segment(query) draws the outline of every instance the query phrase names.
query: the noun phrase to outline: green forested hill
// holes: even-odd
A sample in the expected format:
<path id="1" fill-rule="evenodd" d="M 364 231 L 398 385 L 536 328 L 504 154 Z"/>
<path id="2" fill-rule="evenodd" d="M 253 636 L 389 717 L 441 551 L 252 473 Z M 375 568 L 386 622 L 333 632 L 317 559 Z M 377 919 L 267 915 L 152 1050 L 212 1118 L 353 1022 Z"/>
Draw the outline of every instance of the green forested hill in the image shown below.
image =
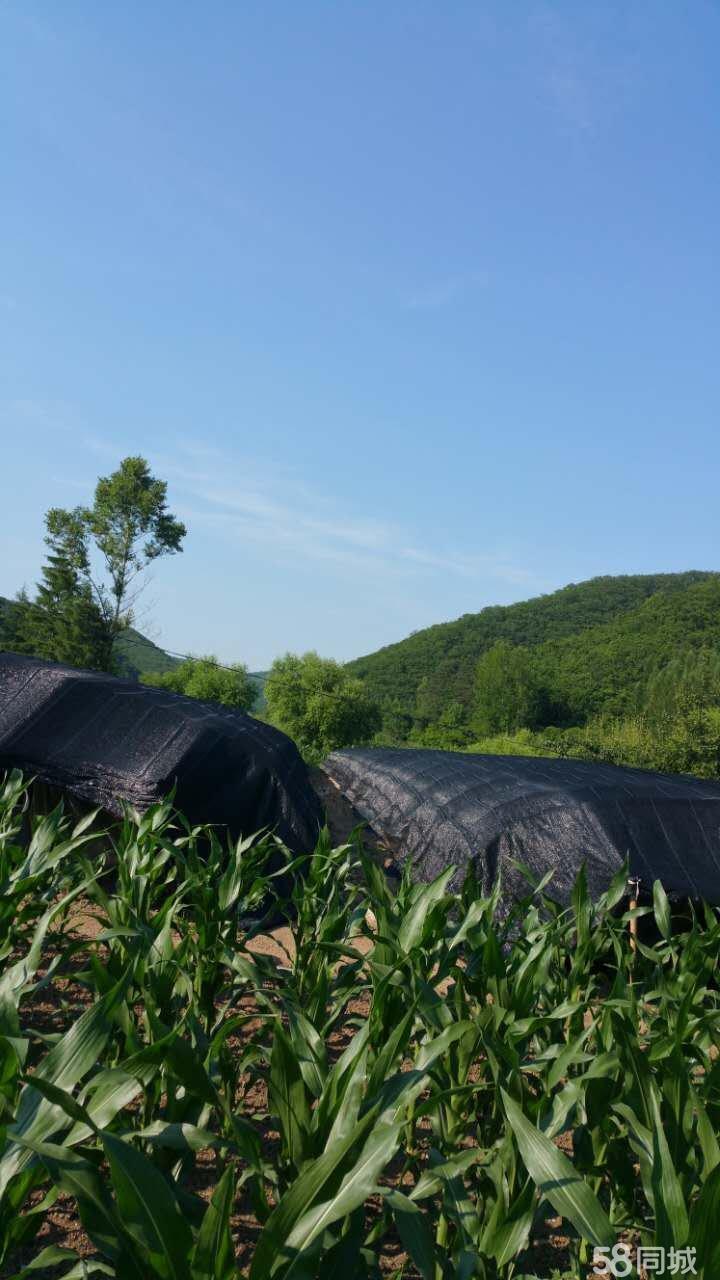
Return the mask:
<path id="1" fill-rule="evenodd" d="M 378 698 L 412 715 L 421 701 L 425 719 L 437 720 L 451 701 L 468 706 L 472 697 L 474 670 L 479 657 L 499 639 L 531 648 L 552 696 L 564 706 L 567 720 L 577 722 L 600 710 L 622 710 L 633 704 L 634 691 L 655 667 L 675 657 L 678 647 L 720 644 L 720 574 L 694 571 L 688 573 L 601 577 L 514 605 L 493 607 L 418 632 L 399 642 L 347 664 Z"/>
<path id="2" fill-rule="evenodd" d="M 706 649 L 720 651 L 720 576 L 714 575 L 678 590 L 660 590 L 637 607 L 604 624 L 592 627 L 574 636 L 546 642 L 534 651 L 534 669 L 553 700 L 564 712 L 562 719 L 569 723 L 580 723 L 598 714 L 625 716 L 642 709 L 648 682 L 653 675 L 692 650 Z"/>
<path id="3" fill-rule="evenodd" d="M 130 627 L 117 638 L 113 651 L 121 675 L 135 677 L 145 673 L 162 674 L 178 666 L 181 660 L 170 655 L 141 633 Z"/>

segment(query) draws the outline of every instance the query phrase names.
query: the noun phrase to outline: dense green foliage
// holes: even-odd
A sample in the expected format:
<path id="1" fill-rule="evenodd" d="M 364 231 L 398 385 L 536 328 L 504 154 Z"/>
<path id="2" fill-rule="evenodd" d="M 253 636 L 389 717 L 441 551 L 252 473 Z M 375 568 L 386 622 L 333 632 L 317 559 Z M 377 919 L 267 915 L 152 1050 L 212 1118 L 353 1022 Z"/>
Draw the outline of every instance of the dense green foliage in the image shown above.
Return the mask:
<path id="1" fill-rule="evenodd" d="M 181 552 L 186 527 L 168 511 L 166 503 L 167 484 L 151 474 L 146 460 L 140 457 L 127 457 L 115 472 L 98 480 L 92 507 L 57 513 L 63 520 L 79 520 L 81 567 L 97 598 L 104 620 L 111 652 L 115 637 L 132 621 L 132 609 L 138 593 L 137 583 L 145 569 L 160 557 Z M 90 547 L 95 549 L 102 562 L 104 576 L 94 575 L 90 557 Z"/>
<path id="2" fill-rule="evenodd" d="M 537 675 L 548 691 L 551 700 L 561 707 L 566 723 L 580 723 L 600 713 L 618 715 L 633 713 L 645 707 L 649 684 L 670 664 L 685 660 L 700 649 L 720 649 L 720 576 L 715 575 L 682 590 L 657 593 L 637 608 L 609 623 L 591 629 L 574 638 L 541 645 L 533 654 Z"/>
<path id="3" fill-rule="evenodd" d="M 173 669 L 181 660 L 168 654 L 148 638 L 129 625 L 117 636 L 113 649 L 113 665 L 118 675 L 135 679 L 145 672 L 162 673 Z M 22 629 L 23 617 L 23 606 L 32 603 L 26 592 L 22 591 L 14 601 L 0 596 L 0 650 L 23 653 L 34 652 L 24 640 Z M 82 662 L 69 665 L 93 665 Z M 44 656 L 38 652 L 33 656 Z"/>
<path id="4" fill-rule="evenodd" d="M 709 707 L 691 702 L 681 707 L 672 715 L 658 719 L 647 716 L 628 717 L 623 719 L 600 719 L 583 726 L 560 729 L 550 727 L 540 731 L 522 729 L 513 734 L 498 735 L 464 743 L 461 749 L 489 754 L 556 756 L 600 761 L 669 773 L 684 773 L 711 779 L 720 778 L 720 706 Z M 435 745 L 448 749 L 448 743 L 438 741 Z"/>
<path id="5" fill-rule="evenodd" d="M 172 670 L 157 674 L 144 674 L 141 679 L 146 684 L 206 701 L 215 702 L 246 712 L 254 709 L 258 696 L 258 687 L 243 664 L 235 664 L 231 667 L 220 665 L 216 657 L 210 655 L 205 657 L 189 658 L 175 666 Z"/>
<path id="6" fill-rule="evenodd" d="M 268 715 L 272 722 L 292 737 L 307 760 L 317 762 L 334 749 L 368 742 L 380 727 L 380 716 L 377 706 L 368 695 L 362 682 L 349 674 L 347 668 L 330 659 L 323 659 L 316 653 L 311 652 L 301 655 L 287 654 L 274 662 L 265 682 L 265 693 Z"/>
<path id="7" fill-rule="evenodd" d="M 281 659 L 274 667 L 273 700 L 267 715 L 294 737 L 308 759 L 317 761 L 332 748 L 369 742 L 462 750 L 522 730 L 533 730 L 532 748 L 524 737 L 525 749 L 568 753 L 661 769 L 671 767 L 716 777 L 717 741 L 715 708 L 720 707 L 720 574 L 691 572 L 680 574 L 600 578 L 513 606 L 492 608 L 410 636 L 406 641 L 342 666 L 316 657 Z M 22 608 L 32 614 L 29 603 L 0 602 L 0 646 L 67 659 L 69 650 L 81 651 L 82 633 L 92 641 L 93 602 L 70 591 L 72 607 L 62 603 L 67 567 L 49 560 L 45 572 L 47 595 L 44 632 L 38 627 L 33 648 L 22 631 Z M 128 627 L 116 635 L 112 660 L 122 674 L 171 672 L 178 663 Z M 265 711 L 263 674 L 249 677 L 261 688 L 255 709 Z"/>
<path id="8" fill-rule="evenodd" d="M 718 575 L 699 572 L 673 574 L 603 577 L 568 586 L 555 593 L 508 606 L 496 606 L 417 632 L 404 640 L 347 664 L 350 671 L 364 680 L 370 693 L 384 702 L 396 702 L 410 715 L 414 714 L 416 697 L 421 680 L 426 679 L 429 693 L 437 689 L 440 708 L 457 699 L 465 706 L 472 705 L 475 667 L 480 656 L 498 640 L 534 648 L 547 643 L 570 639 L 637 611 L 652 595 L 670 599 L 695 584 L 718 579 Z M 639 629 L 646 632 L 651 619 L 640 618 Z M 714 621 L 715 633 L 720 632 L 720 621 L 715 613 Z M 649 636 L 640 637 L 640 647 Z"/>
<path id="9" fill-rule="evenodd" d="M 543 689 L 536 676 L 530 651 L 522 646 L 514 646 L 505 641 L 498 641 L 480 657 L 475 673 L 475 695 L 471 713 L 473 728 L 480 733 L 490 734 L 508 732 L 524 727 L 533 727 L 542 722 L 545 703 Z"/>
<path id="10" fill-rule="evenodd" d="M 48 552 L 34 600 L 23 589 L 14 601 L 3 601 L 3 611 L 0 620 L 0 641 L 3 646 L 15 652 L 33 655 L 44 659 L 93 668 L 103 668 L 106 664 L 106 636 L 101 612 L 93 596 L 91 587 L 78 568 L 73 550 L 71 534 L 53 519 L 55 513 L 51 512 L 47 516 L 45 541 Z"/>
<path id="11" fill-rule="evenodd" d="M 400 687 L 381 701 L 383 724 L 376 741 L 451 749 L 496 750 L 499 737 L 508 751 L 574 755 L 658 769 L 718 776 L 720 696 L 720 575 L 693 573 L 642 578 L 597 579 L 508 609 L 492 609 L 428 631 L 348 667 L 363 674 L 370 692 L 380 693 L 395 670 Z M 409 676 L 418 680 L 413 694 Z"/>
<path id="12" fill-rule="evenodd" d="M 0 785 L 0 1264 L 3 1276 L 114 1276 L 121 1280 L 229 1280 L 249 1268 L 250 1280 L 379 1279 L 549 1280 L 550 1273 L 585 1279 L 592 1248 L 624 1240 L 696 1250 L 694 1275 L 712 1280 L 720 1273 L 715 1215 L 720 1176 L 720 916 L 708 907 L 674 920 L 660 884 L 639 913 L 650 926 L 631 947 L 625 868 L 597 903 L 589 902 L 582 874 L 567 908 L 553 902 L 548 885 L 533 887 L 506 919 L 469 876 L 459 895 L 446 892 L 450 870 L 432 884 L 412 886 L 406 875 L 395 889 L 355 845 L 332 849 L 324 837 L 313 854 L 293 859 L 270 838 L 226 844 L 210 829 L 191 829 L 163 803 L 100 834 L 55 812 L 33 818 L 30 844 L 19 839 L 27 818 L 23 781 L 16 774 Z M 289 923 L 286 952 L 258 954 L 246 921 L 264 900 Z M 59 1195 L 65 1216 L 80 1222 L 90 1243 L 44 1248 L 36 1233 Z M 73 921 L 80 900 L 96 919 L 96 928 L 79 932 Z"/>

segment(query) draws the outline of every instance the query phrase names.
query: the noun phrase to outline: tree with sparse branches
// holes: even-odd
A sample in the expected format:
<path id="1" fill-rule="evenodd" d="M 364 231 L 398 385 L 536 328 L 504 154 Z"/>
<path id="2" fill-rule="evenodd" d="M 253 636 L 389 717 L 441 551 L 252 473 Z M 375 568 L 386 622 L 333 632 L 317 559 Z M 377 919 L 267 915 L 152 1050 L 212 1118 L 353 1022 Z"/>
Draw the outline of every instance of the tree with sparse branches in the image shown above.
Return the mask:
<path id="1" fill-rule="evenodd" d="M 159 557 L 180 552 L 186 527 L 169 512 L 166 504 L 167 484 L 152 475 L 145 458 L 128 456 L 114 473 L 98 480 L 92 507 L 52 508 L 46 514 L 46 542 L 50 551 L 36 599 L 17 603 L 21 613 L 19 628 L 23 650 L 56 660 L 110 671 L 113 667 L 113 648 L 118 635 L 132 622 L 134 608 L 142 587 L 142 573 Z"/>

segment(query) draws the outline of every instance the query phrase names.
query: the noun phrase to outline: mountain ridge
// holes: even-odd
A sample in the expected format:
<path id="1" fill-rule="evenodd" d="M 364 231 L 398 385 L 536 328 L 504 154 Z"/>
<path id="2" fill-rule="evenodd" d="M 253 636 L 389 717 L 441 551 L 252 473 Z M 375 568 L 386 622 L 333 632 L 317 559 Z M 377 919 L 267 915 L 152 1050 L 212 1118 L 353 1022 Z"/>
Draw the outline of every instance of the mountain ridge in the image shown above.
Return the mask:
<path id="1" fill-rule="evenodd" d="M 434 719 L 451 700 L 467 705 L 471 699 L 475 665 L 484 652 L 500 639 L 530 648 L 548 669 L 552 652 L 576 653 L 587 647 L 587 640 L 577 639 L 595 632 L 611 646 L 620 619 L 636 613 L 649 599 L 676 599 L 708 582 L 710 597 L 704 601 L 704 613 L 714 622 L 707 630 L 720 641 L 720 572 L 709 570 L 689 570 L 679 574 L 603 575 L 507 606 L 489 606 L 479 612 L 465 614 L 455 620 L 434 625 L 346 664 L 349 670 L 364 680 L 370 692 L 384 704 L 392 702 L 408 715 L 415 712 L 419 693 L 426 700 L 429 719 Z M 652 617 L 640 615 L 639 630 L 652 625 Z M 682 640 L 674 628 L 674 641 Z M 647 636 L 649 650 L 656 648 Z"/>

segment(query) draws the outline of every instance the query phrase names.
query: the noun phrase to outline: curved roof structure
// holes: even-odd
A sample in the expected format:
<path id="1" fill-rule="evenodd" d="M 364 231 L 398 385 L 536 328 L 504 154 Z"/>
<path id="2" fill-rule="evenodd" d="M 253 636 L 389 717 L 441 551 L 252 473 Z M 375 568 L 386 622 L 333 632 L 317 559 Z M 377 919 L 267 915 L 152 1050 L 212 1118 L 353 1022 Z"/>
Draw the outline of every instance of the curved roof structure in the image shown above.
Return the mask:
<path id="1" fill-rule="evenodd" d="M 458 870 L 451 884 L 457 888 L 469 863 L 473 862 L 484 891 L 489 891 L 501 871 L 504 897 L 526 894 L 527 883 L 513 863 L 521 860 L 539 880 L 550 868 L 555 872 L 548 893 L 566 901 L 584 859 L 591 894 L 599 895 L 628 857 L 631 871 L 647 889 L 659 878 L 668 893 L 720 903 L 720 783 L 575 760 L 497 756 L 418 749 L 365 749 L 336 751 L 325 761 L 325 770 L 376 832 L 394 843 L 402 860 L 411 859 L 418 880 L 430 880 L 451 864 Z"/>
<path id="2" fill-rule="evenodd" d="M 125 803 L 142 810 L 175 787 L 175 803 L 191 822 L 224 824 L 233 835 L 251 834 L 263 828 L 273 829 L 288 846 L 299 853 L 314 847 L 323 818 L 320 804 L 309 782 L 306 767 L 292 740 L 278 730 L 243 713 L 130 681 L 9 653 L 0 653 L 0 770 L 15 767 L 90 804 L 119 815 Z"/>

